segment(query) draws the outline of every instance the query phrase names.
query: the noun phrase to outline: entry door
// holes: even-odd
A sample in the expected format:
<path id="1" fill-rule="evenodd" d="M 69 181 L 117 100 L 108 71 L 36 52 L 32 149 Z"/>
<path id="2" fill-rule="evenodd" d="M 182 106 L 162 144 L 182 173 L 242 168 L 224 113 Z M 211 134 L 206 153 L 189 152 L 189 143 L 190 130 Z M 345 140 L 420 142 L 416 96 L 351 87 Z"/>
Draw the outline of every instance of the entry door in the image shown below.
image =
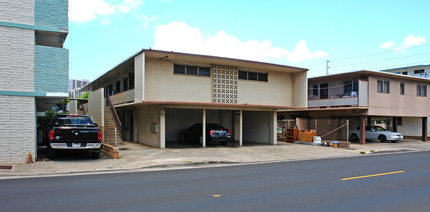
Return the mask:
<path id="1" fill-rule="evenodd" d="M 328 97 L 328 83 L 322 83 L 324 84 L 320 84 L 320 99 L 327 99 Z"/>

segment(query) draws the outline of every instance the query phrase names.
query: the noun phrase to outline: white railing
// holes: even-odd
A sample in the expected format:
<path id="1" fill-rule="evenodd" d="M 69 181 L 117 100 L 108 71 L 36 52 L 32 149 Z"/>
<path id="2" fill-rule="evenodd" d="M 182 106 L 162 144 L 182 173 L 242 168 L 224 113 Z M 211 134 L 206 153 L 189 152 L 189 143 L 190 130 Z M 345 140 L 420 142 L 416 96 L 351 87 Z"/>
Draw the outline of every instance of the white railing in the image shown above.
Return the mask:
<path id="1" fill-rule="evenodd" d="M 308 100 L 308 107 L 322 107 L 341 106 L 357 106 L 358 104 L 358 97 L 345 97 L 343 98 L 332 98 L 324 99 L 312 100 Z"/>
<path id="2" fill-rule="evenodd" d="M 134 102 L 134 89 L 133 89 L 118 93 L 111 96 L 110 97 L 113 106 L 114 105 L 126 103 Z"/>

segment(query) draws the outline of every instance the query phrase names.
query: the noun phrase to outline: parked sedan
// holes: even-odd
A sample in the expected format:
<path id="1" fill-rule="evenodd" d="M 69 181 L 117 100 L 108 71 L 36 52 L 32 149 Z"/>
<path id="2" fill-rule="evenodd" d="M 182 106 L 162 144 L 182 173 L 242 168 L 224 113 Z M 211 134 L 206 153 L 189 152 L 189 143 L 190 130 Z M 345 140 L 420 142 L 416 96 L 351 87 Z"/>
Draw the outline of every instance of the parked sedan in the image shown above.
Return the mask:
<path id="1" fill-rule="evenodd" d="M 231 135 L 230 130 L 225 128 L 220 125 L 211 123 L 207 123 L 206 126 L 206 142 L 207 144 L 214 143 L 219 143 L 223 145 L 225 145 L 229 142 L 231 141 Z M 182 132 L 180 136 L 180 140 L 183 142 L 199 142 L 201 145 L 203 142 L 202 131 L 203 131 L 202 127 L 202 123 L 196 123 Z"/>
<path id="2" fill-rule="evenodd" d="M 389 131 L 379 126 L 366 126 L 365 129 L 365 133 L 366 139 L 373 140 L 380 140 L 380 142 L 383 142 L 390 141 L 394 143 L 403 139 L 403 137 L 401 133 Z M 358 127 L 357 130 L 351 130 L 350 135 L 352 141 L 354 141 L 359 139 L 360 131 Z"/>

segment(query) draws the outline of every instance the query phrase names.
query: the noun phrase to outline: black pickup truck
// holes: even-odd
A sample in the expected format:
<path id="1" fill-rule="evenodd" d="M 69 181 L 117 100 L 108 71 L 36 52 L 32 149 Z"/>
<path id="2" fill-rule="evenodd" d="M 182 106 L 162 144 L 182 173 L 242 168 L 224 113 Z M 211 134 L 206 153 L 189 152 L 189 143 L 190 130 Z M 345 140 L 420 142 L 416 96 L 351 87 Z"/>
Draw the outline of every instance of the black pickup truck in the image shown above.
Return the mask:
<path id="1" fill-rule="evenodd" d="M 93 123 L 92 119 L 88 116 L 84 115 L 58 115 L 53 119 L 52 127 L 49 132 L 49 139 L 47 147 L 48 149 L 48 158 L 55 158 L 57 151 L 86 150 L 91 151 L 91 157 L 97 160 L 100 156 L 100 152 L 102 137 L 101 131 L 98 128 L 96 123 Z"/>

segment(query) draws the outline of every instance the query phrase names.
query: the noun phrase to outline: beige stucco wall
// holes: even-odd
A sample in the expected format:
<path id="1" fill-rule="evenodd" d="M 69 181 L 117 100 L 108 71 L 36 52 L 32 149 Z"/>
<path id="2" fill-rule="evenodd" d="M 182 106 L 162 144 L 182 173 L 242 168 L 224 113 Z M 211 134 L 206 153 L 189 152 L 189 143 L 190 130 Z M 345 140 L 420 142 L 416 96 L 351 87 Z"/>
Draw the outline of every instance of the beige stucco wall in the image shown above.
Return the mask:
<path id="1" fill-rule="evenodd" d="M 384 77 L 369 76 L 369 106 L 368 115 L 389 116 L 400 116 L 421 117 L 430 116 L 430 105 L 429 94 L 428 90 L 430 86 L 428 83 L 427 85 L 427 97 L 421 97 L 417 96 L 417 84 L 423 84 L 412 81 L 401 81 L 396 79 L 392 79 Z M 390 93 L 377 93 L 377 80 L 390 80 Z M 405 95 L 400 95 L 400 83 L 405 82 Z"/>
<path id="2" fill-rule="evenodd" d="M 147 58 L 145 62 L 145 84 L 145 89 L 144 91 L 145 101 L 162 101 L 183 102 L 212 103 L 212 81 L 211 77 L 176 74 L 173 73 L 173 63 L 166 61 L 150 59 Z M 307 86 L 306 72 L 294 75 L 294 79 L 291 73 L 277 72 L 268 72 L 268 82 L 245 80 L 238 80 L 238 104 L 270 105 L 285 106 L 291 106 L 306 107 L 307 97 L 306 85 Z M 210 64 L 192 64 L 198 66 L 210 67 Z M 258 72 L 266 72 L 263 70 L 248 70 Z"/>
<path id="3" fill-rule="evenodd" d="M 103 92 L 104 94 L 104 89 L 102 88 L 100 89 L 95 91 L 89 94 L 88 99 L 88 115 L 92 118 L 94 123 L 96 123 L 100 126 L 104 126 L 104 97 Z"/>
<path id="4" fill-rule="evenodd" d="M 163 101 L 186 102 L 203 102 L 207 103 L 211 102 L 211 77 L 195 76 L 176 74 L 173 73 L 173 63 L 165 61 L 147 59 L 145 63 L 145 101 Z"/>
<path id="5" fill-rule="evenodd" d="M 137 108 L 138 114 L 138 133 L 139 143 L 155 147 L 161 147 L 160 136 L 160 131 L 161 127 L 160 120 L 160 106 L 158 105 L 142 105 Z M 156 133 L 151 132 L 150 129 L 151 123 L 156 123 L 158 126 L 158 132 Z"/>
<path id="6" fill-rule="evenodd" d="M 277 72 L 268 72 L 268 81 L 264 82 L 248 80 L 238 80 L 238 103 L 241 104 L 268 105 L 273 105 L 292 106 L 292 79 L 291 74 L 287 73 Z"/>
<path id="7" fill-rule="evenodd" d="M 297 107 L 307 107 L 307 103 L 308 89 L 307 90 L 308 85 L 307 72 L 301 72 L 293 74 L 292 75 L 292 89 L 290 93 L 287 92 L 286 94 L 290 94 L 292 97 L 292 106 Z"/>
<path id="8" fill-rule="evenodd" d="M 407 118 L 409 117 L 406 117 L 402 118 L 402 125 L 399 125 L 398 128 L 398 132 L 402 133 L 403 136 L 421 136 L 422 134 L 422 118 L 417 117 Z M 430 129 L 428 126 L 427 135 L 430 135 Z M 427 125 L 430 126 L 430 119 L 428 119 L 428 121 Z"/>

